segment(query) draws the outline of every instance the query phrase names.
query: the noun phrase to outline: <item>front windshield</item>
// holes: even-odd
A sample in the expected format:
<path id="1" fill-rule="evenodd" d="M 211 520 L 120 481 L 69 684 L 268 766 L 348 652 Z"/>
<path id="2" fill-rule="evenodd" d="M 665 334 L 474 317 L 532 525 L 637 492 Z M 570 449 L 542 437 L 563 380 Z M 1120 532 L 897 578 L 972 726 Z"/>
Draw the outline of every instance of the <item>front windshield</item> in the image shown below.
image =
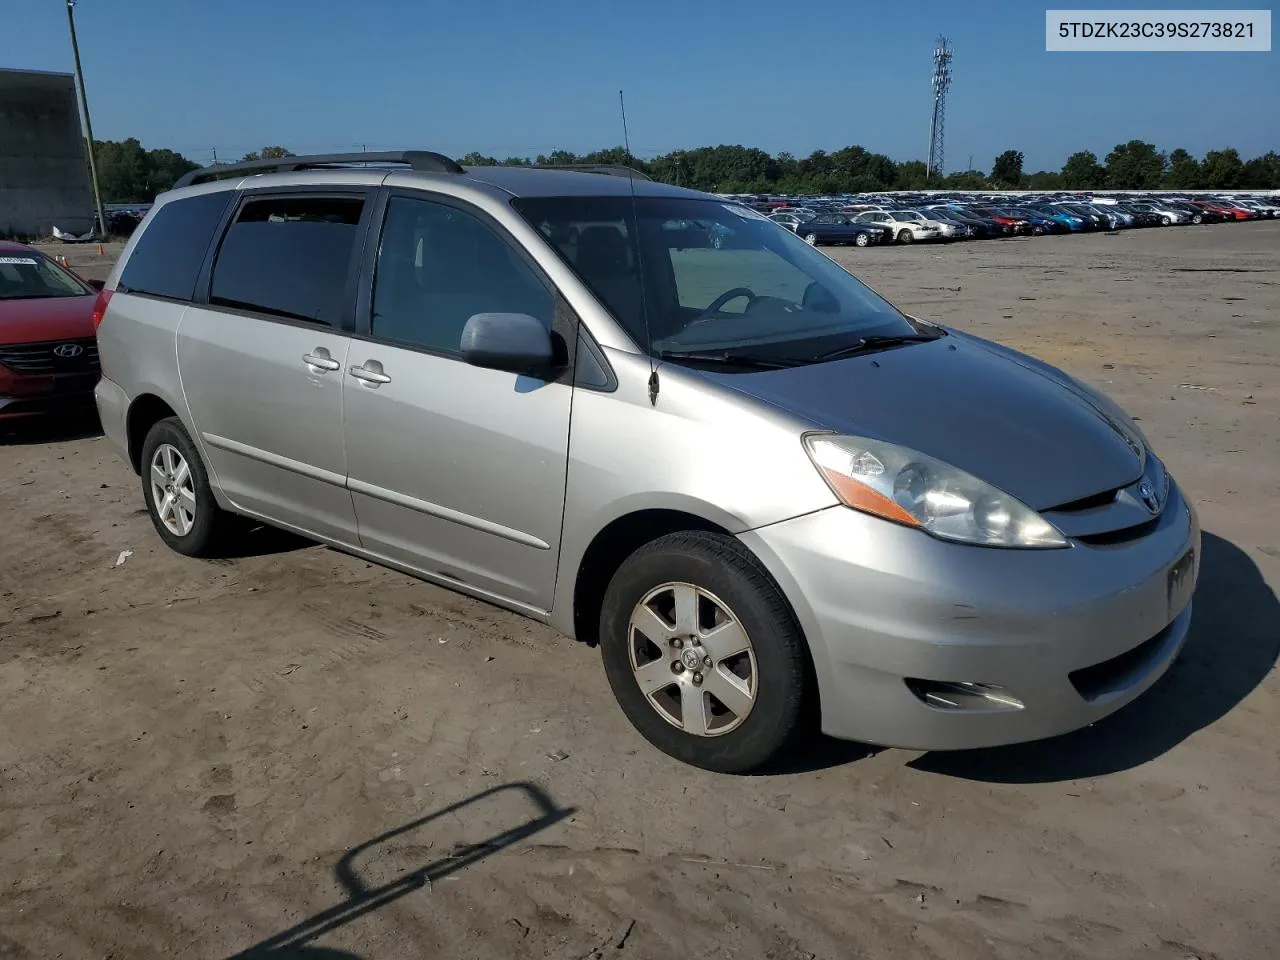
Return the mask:
<path id="1" fill-rule="evenodd" d="M 870 336 L 911 336 L 919 332 L 898 311 L 821 252 L 767 218 L 735 204 L 690 198 L 616 197 L 538 197 L 513 200 L 515 207 L 584 281 L 638 345 L 656 355 L 716 352 L 746 353 L 779 361 L 809 362 Z"/>
<path id="2" fill-rule="evenodd" d="M 0 250 L 0 300 L 28 299 L 87 295 L 93 292 L 67 273 L 42 256 L 34 253 L 6 253 Z"/>

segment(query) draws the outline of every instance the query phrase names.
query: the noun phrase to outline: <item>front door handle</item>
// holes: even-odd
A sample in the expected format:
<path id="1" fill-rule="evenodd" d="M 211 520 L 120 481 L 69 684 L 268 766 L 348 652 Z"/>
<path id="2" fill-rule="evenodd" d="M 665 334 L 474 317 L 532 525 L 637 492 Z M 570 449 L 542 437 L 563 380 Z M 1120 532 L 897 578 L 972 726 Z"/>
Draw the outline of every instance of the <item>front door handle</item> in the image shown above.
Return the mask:
<path id="1" fill-rule="evenodd" d="M 334 371 L 340 369 L 341 364 L 331 356 L 329 351 L 323 347 L 318 347 L 311 353 L 302 356 L 303 361 L 316 372 Z"/>
<path id="2" fill-rule="evenodd" d="M 363 366 L 351 366 L 348 371 L 351 376 L 363 382 L 366 386 L 375 387 L 390 382 L 391 378 L 383 372 L 380 362 L 373 360 L 367 360 Z"/>

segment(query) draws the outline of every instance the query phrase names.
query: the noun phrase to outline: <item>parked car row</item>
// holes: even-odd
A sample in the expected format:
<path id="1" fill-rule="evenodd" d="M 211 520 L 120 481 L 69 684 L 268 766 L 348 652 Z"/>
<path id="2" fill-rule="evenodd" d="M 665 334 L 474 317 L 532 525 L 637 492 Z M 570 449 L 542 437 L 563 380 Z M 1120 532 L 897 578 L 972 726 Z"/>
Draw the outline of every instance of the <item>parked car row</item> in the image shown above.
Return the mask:
<path id="1" fill-rule="evenodd" d="M 894 195 L 878 196 L 804 197 L 786 198 L 734 195 L 725 197 L 755 209 L 815 245 L 851 244 L 856 246 L 1051 234 L 1280 218 L 1280 197 L 1195 197 L 1171 194 L 1167 195 L 1100 196 L 1071 194 L 1021 195 Z"/>

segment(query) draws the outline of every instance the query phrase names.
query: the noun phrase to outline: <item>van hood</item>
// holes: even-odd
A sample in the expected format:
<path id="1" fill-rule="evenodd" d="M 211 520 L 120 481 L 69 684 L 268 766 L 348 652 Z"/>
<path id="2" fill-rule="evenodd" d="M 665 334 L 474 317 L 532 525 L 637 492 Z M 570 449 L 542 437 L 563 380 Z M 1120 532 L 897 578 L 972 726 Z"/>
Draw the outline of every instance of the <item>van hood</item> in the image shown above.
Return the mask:
<path id="1" fill-rule="evenodd" d="M 750 395 L 811 422 L 815 428 L 868 437 L 905 446 L 966 471 L 1041 511 L 1132 483 L 1141 475 L 1144 453 L 1143 436 L 1119 408 L 1055 368 L 1010 349 L 953 330 L 945 337 L 826 363 L 748 374 L 709 373 L 721 385 Z"/>

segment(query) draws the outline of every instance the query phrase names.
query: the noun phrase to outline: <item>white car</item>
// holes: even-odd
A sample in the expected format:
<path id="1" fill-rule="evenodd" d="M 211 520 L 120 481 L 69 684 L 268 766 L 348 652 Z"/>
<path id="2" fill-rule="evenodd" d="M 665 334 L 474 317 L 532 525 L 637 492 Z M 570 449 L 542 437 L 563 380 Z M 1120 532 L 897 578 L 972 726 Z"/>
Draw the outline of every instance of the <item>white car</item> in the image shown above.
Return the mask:
<path id="1" fill-rule="evenodd" d="M 910 220 L 924 225 L 937 227 L 944 239 L 952 239 L 962 235 L 955 224 L 932 218 L 926 213 L 919 210 L 901 210 L 893 212 L 899 220 Z"/>
<path id="2" fill-rule="evenodd" d="M 897 242 L 907 244 L 915 241 L 940 240 L 944 236 L 939 222 L 928 220 L 916 211 L 866 211 L 852 218 L 854 222 L 878 224 L 891 229 L 893 237 Z"/>

